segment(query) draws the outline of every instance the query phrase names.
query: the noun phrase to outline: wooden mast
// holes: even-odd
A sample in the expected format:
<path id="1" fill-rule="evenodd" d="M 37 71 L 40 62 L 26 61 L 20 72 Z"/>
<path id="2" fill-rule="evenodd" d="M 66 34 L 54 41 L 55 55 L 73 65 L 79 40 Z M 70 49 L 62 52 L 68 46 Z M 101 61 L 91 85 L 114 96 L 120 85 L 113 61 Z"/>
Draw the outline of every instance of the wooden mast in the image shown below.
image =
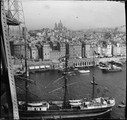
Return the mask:
<path id="1" fill-rule="evenodd" d="M 65 43 L 66 49 L 65 62 L 65 67 L 64 80 L 64 96 L 63 107 L 64 109 L 68 108 L 68 100 L 67 96 L 68 92 L 67 85 L 67 77 L 68 67 L 67 69 L 68 65 L 68 56 L 69 58 L 67 48 L 67 43 Z"/>
<path id="2" fill-rule="evenodd" d="M 25 41 L 25 69 L 26 67 L 25 74 L 25 79 L 26 77 L 25 84 L 25 90 L 26 88 L 25 92 L 26 90 L 25 97 L 25 110 L 27 111 L 28 97 L 28 88 L 27 75 L 27 70 L 28 72 L 27 67 L 27 56 L 26 51 L 27 53 L 27 47 L 26 34 L 26 29 L 27 28 L 23 27 L 23 37 Z"/>
<path id="3" fill-rule="evenodd" d="M 92 45 L 93 51 L 93 88 L 92 99 L 94 99 L 95 95 L 95 90 L 94 92 L 95 87 L 95 83 L 94 72 L 95 63 L 94 58 L 94 51 L 95 53 L 94 49 L 94 45 Z"/>

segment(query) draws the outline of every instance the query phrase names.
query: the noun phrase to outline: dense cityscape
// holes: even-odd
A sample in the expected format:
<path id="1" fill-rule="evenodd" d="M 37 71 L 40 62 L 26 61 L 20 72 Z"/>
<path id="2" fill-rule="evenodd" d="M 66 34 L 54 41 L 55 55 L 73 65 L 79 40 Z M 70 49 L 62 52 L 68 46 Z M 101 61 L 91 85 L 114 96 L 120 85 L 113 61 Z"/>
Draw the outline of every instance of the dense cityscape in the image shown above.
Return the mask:
<path id="1" fill-rule="evenodd" d="M 87 30 L 75 31 L 67 29 L 62 23 L 60 20 L 59 24 L 55 23 L 54 28 L 54 29 L 45 28 L 38 30 L 32 30 L 27 32 L 27 58 L 28 64 L 29 66 L 33 65 L 48 64 L 55 66 L 56 68 L 60 67 L 61 64 L 64 56 L 65 56 L 66 46 L 65 44 L 67 43 L 69 56 L 69 60 L 71 65 L 77 65 L 79 61 L 87 61 L 92 62 L 92 58 L 95 57 L 98 62 L 100 57 L 101 58 L 106 58 L 121 57 L 125 57 L 126 55 L 126 37 L 125 26 L 121 26 L 117 28 L 90 29 Z M 21 65 L 21 64 L 25 57 L 25 42 L 23 38 L 24 37 L 11 37 L 10 46 L 11 44 L 11 51 L 13 58 L 13 63 L 16 65 Z"/>
<path id="2" fill-rule="evenodd" d="M 49 120 L 69 119 L 81 120 L 120 119 L 126 119 L 127 116 L 126 111 L 126 87 L 126 43 L 125 6 L 124 2 L 117 3 L 113 2 L 106 2 L 97 1 L 99 2 L 90 1 L 92 2 L 78 1 L 50 1 L 33 0 L 33 3 L 29 0 L 11 0 L 5 1 L 1 0 L 1 5 L 1 34 L 1 79 L 1 115 L 0 120 L 20 120 L 18 119 L 24 120 L 29 119 L 34 120 L 38 119 Z"/>

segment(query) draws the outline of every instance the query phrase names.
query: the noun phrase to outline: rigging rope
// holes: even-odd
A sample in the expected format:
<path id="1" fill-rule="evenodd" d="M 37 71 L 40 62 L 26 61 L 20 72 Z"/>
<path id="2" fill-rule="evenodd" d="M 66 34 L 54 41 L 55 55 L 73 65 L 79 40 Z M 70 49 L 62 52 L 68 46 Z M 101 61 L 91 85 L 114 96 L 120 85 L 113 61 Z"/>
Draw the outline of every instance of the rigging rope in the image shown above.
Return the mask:
<path id="1" fill-rule="evenodd" d="M 35 96 L 41 100 L 42 100 L 40 97 L 32 93 L 33 92 L 28 91 L 29 93 Z M 24 91 L 26 91 L 24 89 L 18 86 L 15 86 L 18 88 Z"/>
<path id="2" fill-rule="evenodd" d="M 51 81 L 47 86 L 44 87 L 46 88 L 50 85 L 57 82 L 63 78 L 63 76 L 60 78 L 59 78 L 54 81 L 55 80 Z"/>
<path id="3" fill-rule="evenodd" d="M 19 76 L 14 76 L 18 78 L 16 79 L 20 78 L 20 79 L 25 81 L 26 80 L 31 83 L 35 84 L 36 86 L 36 82 L 34 80 L 27 78 Z"/>
<path id="4" fill-rule="evenodd" d="M 56 89 L 49 92 L 47 93 L 51 93 L 63 88 L 63 87 L 63 86 Z M 79 82 L 74 82 L 67 85 L 68 86 L 78 83 Z"/>

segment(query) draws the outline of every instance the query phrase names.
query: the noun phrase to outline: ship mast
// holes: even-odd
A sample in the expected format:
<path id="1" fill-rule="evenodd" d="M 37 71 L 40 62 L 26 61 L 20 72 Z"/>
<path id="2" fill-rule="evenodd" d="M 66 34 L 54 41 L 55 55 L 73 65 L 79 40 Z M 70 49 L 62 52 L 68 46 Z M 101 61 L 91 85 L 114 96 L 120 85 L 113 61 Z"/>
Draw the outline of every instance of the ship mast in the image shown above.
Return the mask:
<path id="1" fill-rule="evenodd" d="M 67 95 L 68 91 L 67 86 L 67 77 L 68 67 L 67 69 L 68 65 L 68 57 L 69 57 L 67 49 L 67 43 L 65 43 L 66 47 L 66 51 L 65 60 L 65 67 L 64 80 L 64 96 L 63 107 L 64 109 L 68 108 L 68 102 Z"/>
<path id="2" fill-rule="evenodd" d="M 28 72 L 27 67 L 27 53 L 26 55 L 27 50 L 27 46 L 26 33 L 26 29 L 27 28 L 23 27 L 23 37 L 25 41 L 25 69 L 26 67 L 25 72 L 25 79 L 26 77 L 25 86 L 25 90 L 26 88 L 25 92 L 26 90 L 25 97 L 25 110 L 27 110 L 28 98 L 28 86 L 27 77 L 28 73 L 26 72 Z"/>
<path id="3" fill-rule="evenodd" d="M 93 88 L 92 99 L 94 99 L 95 95 L 95 84 L 94 71 L 95 64 L 94 55 L 94 51 L 95 53 L 94 49 L 94 45 L 92 45 L 93 51 Z"/>

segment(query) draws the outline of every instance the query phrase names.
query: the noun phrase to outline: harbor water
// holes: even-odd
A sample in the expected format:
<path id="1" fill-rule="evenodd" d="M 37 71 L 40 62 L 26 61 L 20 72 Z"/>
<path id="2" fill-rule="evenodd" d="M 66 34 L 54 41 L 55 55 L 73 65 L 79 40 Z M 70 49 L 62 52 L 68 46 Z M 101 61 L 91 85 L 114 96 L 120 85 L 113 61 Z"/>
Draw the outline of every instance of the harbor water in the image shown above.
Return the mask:
<path id="1" fill-rule="evenodd" d="M 100 96 L 107 97 L 111 97 L 115 98 L 116 102 L 116 105 L 114 106 L 110 116 L 112 117 L 110 118 L 125 118 L 125 108 L 119 108 L 118 105 L 121 104 L 121 100 L 122 101 L 126 102 L 126 65 L 125 63 L 122 67 L 122 71 L 121 72 L 107 73 L 102 73 L 102 71 L 97 67 L 96 66 L 93 70 L 93 67 L 88 68 L 90 71 L 90 73 L 83 74 L 79 74 L 77 70 L 73 73 L 68 74 L 68 99 L 75 99 L 88 98 L 92 97 L 92 86 L 91 81 L 93 77 L 93 73 L 94 73 L 95 79 L 95 81 L 98 85 L 95 86 L 95 97 Z M 55 71 L 51 70 L 53 71 L 47 71 L 31 73 L 29 77 L 29 78 L 35 82 L 35 84 L 29 83 L 28 84 L 28 101 L 46 101 L 59 100 L 63 100 L 64 89 L 63 84 L 64 84 L 64 80 L 61 72 Z M 21 80 L 16 80 L 16 81 L 18 100 L 25 100 L 25 82 Z"/>

